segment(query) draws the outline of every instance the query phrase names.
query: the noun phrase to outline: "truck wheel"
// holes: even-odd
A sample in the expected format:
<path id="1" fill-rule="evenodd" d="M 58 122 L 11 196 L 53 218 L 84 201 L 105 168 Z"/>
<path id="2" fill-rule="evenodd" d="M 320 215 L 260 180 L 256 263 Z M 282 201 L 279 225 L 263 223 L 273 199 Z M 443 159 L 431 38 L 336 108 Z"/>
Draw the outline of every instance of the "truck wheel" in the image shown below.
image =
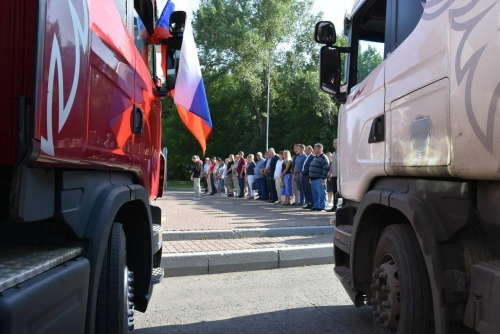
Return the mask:
<path id="1" fill-rule="evenodd" d="M 108 244 L 103 261 L 100 278 L 97 301 L 96 330 L 97 333 L 127 333 L 134 328 L 133 321 L 134 321 L 132 307 L 134 306 L 133 301 L 133 272 L 129 271 L 126 262 L 126 238 L 121 224 L 114 223 L 108 240 Z"/>
<path id="2" fill-rule="evenodd" d="M 374 270 L 372 277 L 372 302 L 375 329 L 377 333 L 434 333 L 434 324 L 432 298 L 428 274 L 420 247 L 411 226 L 398 224 L 389 226 L 384 229 L 378 242 L 373 264 Z"/>

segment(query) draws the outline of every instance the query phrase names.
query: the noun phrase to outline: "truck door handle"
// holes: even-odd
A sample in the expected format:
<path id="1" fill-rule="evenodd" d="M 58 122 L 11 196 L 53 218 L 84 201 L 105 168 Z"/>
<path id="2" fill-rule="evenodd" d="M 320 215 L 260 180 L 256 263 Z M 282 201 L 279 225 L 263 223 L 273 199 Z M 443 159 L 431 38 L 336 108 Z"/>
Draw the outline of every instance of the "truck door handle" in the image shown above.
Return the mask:
<path id="1" fill-rule="evenodd" d="M 135 134 L 142 137 L 144 136 L 143 130 L 144 120 L 144 115 L 142 109 L 137 106 L 134 106 L 133 110 L 132 131 Z"/>
<path id="2" fill-rule="evenodd" d="M 368 144 L 374 143 L 381 142 L 385 141 L 385 116 L 384 114 L 375 118 L 372 123 L 370 134 L 368 140 Z"/>

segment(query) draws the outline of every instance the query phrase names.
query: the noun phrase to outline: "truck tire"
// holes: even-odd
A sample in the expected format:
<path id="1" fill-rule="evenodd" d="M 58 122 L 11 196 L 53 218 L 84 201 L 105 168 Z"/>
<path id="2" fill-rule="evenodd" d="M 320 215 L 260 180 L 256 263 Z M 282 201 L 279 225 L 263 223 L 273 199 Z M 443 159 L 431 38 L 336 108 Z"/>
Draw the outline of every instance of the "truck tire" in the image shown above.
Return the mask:
<path id="1" fill-rule="evenodd" d="M 380 236 L 374 258 L 372 281 L 372 297 L 371 302 L 373 309 L 374 323 L 376 333 L 434 333 L 434 323 L 432 297 L 428 274 L 420 247 L 413 230 L 410 225 L 397 224 L 386 227 Z"/>
<path id="2" fill-rule="evenodd" d="M 133 286 L 133 272 L 128 271 L 126 259 L 126 238 L 121 224 L 114 222 L 108 241 L 108 245 L 104 257 L 101 272 L 97 300 L 96 333 L 127 333 L 133 329 L 133 311 L 131 310 L 133 306 Z"/>

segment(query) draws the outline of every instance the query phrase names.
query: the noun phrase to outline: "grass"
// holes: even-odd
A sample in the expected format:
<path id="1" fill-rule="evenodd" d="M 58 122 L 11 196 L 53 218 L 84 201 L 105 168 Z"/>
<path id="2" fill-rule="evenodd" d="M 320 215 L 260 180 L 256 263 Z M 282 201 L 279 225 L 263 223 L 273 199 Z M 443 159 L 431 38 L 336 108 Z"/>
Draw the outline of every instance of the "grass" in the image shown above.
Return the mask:
<path id="1" fill-rule="evenodd" d="M 171 190 L 193 190 L 193 182 L 191 181 L 167 181 L 166 191 Z"/>

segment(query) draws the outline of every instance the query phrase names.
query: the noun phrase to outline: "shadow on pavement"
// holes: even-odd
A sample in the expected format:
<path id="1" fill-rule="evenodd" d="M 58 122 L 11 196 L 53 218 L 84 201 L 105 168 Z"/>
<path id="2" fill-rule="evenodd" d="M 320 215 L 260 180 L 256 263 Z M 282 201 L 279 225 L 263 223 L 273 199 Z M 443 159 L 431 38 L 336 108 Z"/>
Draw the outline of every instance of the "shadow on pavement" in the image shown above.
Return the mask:
<path id="1" fill-rule="evenodd" d="M 373 333 L 373 328 L 371 311 L 371 307 L 365 307 L 357 309 L 353 306 L 318 306 L 285 310 L 214 321 L 205 321 L 188 324 L 170 325 L 139 329 L 134 330 L 134 333 L 146 334 L 159 333 L 169 333 L 176 334 L 183 333 L 187 334 L 196 333 L 224 333 L 255 334 L 259 333 L 272 334 L 285 333 L 290 334 L 321 333 Z"/>
<path id="2" fill-rule="evenodd" d="M 330 219 L 333 215 L 327 211 L 319 212 L 306 210 L 296 206 L 283 206 L 262 201 L 214 196 L 202 196 L 201 201 L 197 202 L 197 207 L 192 208 L 192 194 L 182 193 L 171 193 L 164 199 L 178 201 L 178 205 L 189 205 L 191 210 L 200 210 L 208 214 L 212 213 L 218 216 L 230 216 L 235 229 L 240 228 L 250 228 L 255 227 L 250 221 L 259 221 L 259 227 L 267 228 L 280 227 L 305 226 L 326 226 L 330 225 Z"/>

